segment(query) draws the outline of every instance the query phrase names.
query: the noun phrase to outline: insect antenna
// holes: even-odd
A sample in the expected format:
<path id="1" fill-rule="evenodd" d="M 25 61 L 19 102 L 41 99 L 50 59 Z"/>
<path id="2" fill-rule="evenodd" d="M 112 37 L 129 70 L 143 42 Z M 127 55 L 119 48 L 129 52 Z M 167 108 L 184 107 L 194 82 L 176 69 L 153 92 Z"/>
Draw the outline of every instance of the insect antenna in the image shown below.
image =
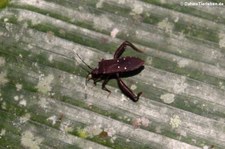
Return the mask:
<path id="1" fill-rule="evenodd" d="M 90 69 L 93 70 L 93 68 L 88 65 L 77 53 L 76 54 L 81 61 Z M 90 73 L 89 70 L 88 72 Z"/>
<path id="2" fill-rule="evenodd" d="M 91 76 L 91 71 L 82 66 L 80 66 L 84 71 L 88 72 L 88 75 L 86 76 L 86 80 L 85 83 L 87 85 L 87 82 L 88 80 L 92 79 L 92 76 Z M 89 69 L 93 70 L 93 68 L 87 64 L 80 56 L 73 50 L 73 51 L 78 57 Z M 77 59 L 75 58 L 75 59 Z M 76 60 L 77 61 L 77 60 Z"/>
<path id="3" fill-rule="evenodd" d="M 85 71 L 89 73 L 88 74 L 92 73 L 84 67 L 83 66 L 79 66 Z"/>

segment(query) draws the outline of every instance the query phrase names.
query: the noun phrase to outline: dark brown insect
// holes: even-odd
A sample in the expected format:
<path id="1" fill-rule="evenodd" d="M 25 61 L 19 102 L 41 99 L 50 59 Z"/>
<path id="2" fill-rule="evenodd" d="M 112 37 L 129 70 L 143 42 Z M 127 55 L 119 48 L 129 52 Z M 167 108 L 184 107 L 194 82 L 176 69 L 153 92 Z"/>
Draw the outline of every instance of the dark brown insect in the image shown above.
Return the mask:
<path id="1" fill-rule="evenodd" d="M 123 93 L 132 100 L 132 101 L 137 102 L 142 92 L 139 92 L 136 96 L 133 92 L 121 79 L 121 77 L 125 77 L 132 76 L 138 73 L 144 69 L 144 61 L 138 58 L 134 57 L 121 57 L 127 46 L 131 47 L 134 51 L 142 52 L 131 43 L 127 41 L 124 41 L 119 47 L 114 54 L 114 55 L 113 59 L 106 60 L 102 59 L 99 63 L 97 68 L 94 68 L 94 69 L 89 66 L 81 59 L 92 71 L 86 76 L 87 81 L 92 79 L 94 81 L 94 85 L 95 85 L 100 81 L 104 80 L 102 84 L 102 89 L 108 92 L 110 96 L 111 91 L 106 88 L 106 85 L 110 79 L 117 79 L 118 85 Z"/>

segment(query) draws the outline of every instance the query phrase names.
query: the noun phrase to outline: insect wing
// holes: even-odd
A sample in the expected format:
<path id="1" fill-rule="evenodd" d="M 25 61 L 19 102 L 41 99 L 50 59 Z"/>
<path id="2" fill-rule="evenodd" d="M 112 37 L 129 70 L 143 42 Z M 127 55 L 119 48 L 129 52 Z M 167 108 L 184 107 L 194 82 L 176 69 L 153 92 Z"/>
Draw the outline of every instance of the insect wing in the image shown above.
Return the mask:
<path id="1" fill-rule="evenodd" d="M 100 72 L 102 72 L 104 74 L 108 74 L 121 72 L 125 72 L 132 71 L 140 67 L 144 64 L 144 61 L 141 60 L 137 58 L 133 57 L 123 57 L 123 58 L 112 60 L 104 60 L 99 63 L 99 68 Z"/>
<path id="2" fill-rule="evenodd" d="M 143 61 L 138 58 L 132 57 L 124 57 L 117 60 L 118 65 L 117 68 L 119 67 L 120 72 L 122 72 L 125 71 L 123 72 L 131 71 L 135 70 L 142 66 L 144 63 L 144 61 Z"/>

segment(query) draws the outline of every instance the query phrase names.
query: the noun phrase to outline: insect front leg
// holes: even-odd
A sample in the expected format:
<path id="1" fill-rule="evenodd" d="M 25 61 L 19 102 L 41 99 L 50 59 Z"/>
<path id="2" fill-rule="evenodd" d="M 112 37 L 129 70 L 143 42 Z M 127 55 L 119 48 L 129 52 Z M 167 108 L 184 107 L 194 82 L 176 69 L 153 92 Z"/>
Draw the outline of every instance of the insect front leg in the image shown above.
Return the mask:
<path id="1" fill-rule="evenodd" d="M 128 41 L 124 41 L 119 47 L 114 54 L 114 59 L 117 58 L 118 58 L 122 55 L 125 50 L 127 46 L 129 46 L 134 50 L 138 52 L 143 52 L 140 50 L 131 43 Z"/>
<path id="2" fill-rule="evenodd" d="M 87 85 L 87 82 L 92 79 L 93 79 L 91 74 L 90 73 L 86 76 L 85 85 Z"/>
<path id="3" fill-rule="evenodd" d="M 117 76 L 117 81 L 120 88 L 123 93 L 130 98 L 133 102 L 137 102 L 138 101 L 140 96 L 142 93 L 143 92 L 140 92 L 136 95 L 134 94 L 130 88 L 128 88 L 128 86 L 120 79 L 118 73 Z"/>
<path id="4" fill-rule="evenodd" d="M 110 79 L 110 77 L 107 77 L 102 84 L 102 89 L 110 93 L 108 94 L 107 99 L 111 93 L 111 91 L 110 90 L 106 88 L 106 85 Z"/>
<path id="5" fill-rule="evenodd" d="M 96 78 L 98 79 L 93 79 L 95 87 L 97 85 L 97 81 L 98 82 L 102 80 L 102 78 Z"/>

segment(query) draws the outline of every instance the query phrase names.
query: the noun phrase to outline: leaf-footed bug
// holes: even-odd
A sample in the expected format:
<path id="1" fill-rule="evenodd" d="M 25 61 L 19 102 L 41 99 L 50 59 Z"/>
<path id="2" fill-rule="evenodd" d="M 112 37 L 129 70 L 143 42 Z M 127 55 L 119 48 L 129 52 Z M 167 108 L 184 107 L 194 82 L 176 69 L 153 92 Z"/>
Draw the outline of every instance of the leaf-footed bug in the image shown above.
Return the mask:
<path id="1" fill-rule="evenodd" d="M 125 77 L 132 76 L 140 72 L 144 69 L 144 61 L 138 58 L 129 56 L 127 57 L 121 57 L 121 56 L 126 49 L 127 46 L 131 47 L 134 50 L 138 52 L 143 52 L 137 48 L 131 43 L 128 41 L 124 41 L 119 47 L 114 54 L 114 55 L 113 59 L 106 60 L 102 59 L 99 63 L 97 68 L 92 68 L 83 61 L 77 53 L 77 55 L 85 65 L 87 65 L 90 70 L 91 68 L 91 73 L 89 70 L 86 79 L 86 81 L 93 80 L 95 85 L 100 81 L 104 80 L 102 84 L 102 89 L 108 92 L 110 96 L 111 92 L 110 90 L 106 88 L 106 85 L 110 79 L 116 79 L 118 83 L 118 85 L 123 93 L 133 101 L 136 102 L 138 101 L 140 96 L 143 92 L 139 92 L 136 96 L 133 92 L 121 79 L 121 77 Z"/>

